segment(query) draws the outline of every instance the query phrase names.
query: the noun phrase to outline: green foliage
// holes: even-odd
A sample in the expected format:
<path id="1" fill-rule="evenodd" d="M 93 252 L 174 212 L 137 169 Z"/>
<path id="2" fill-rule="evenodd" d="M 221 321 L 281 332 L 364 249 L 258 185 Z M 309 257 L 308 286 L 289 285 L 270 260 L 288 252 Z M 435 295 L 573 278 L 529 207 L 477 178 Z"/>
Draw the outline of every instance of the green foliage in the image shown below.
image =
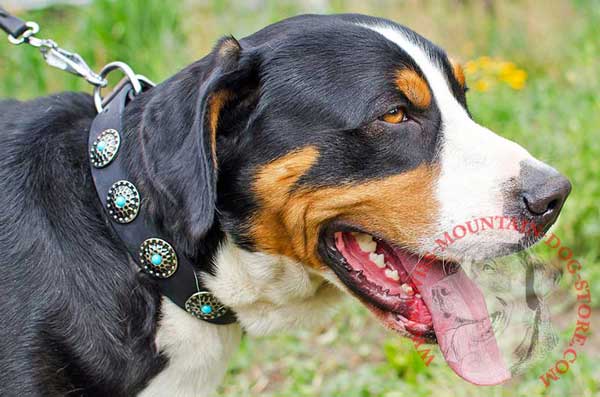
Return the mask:
<path id="1" fill-rule="evenodd" d="M 220 36 L 228 34 L 241 37 L 279 19 L 303 12 L 362 12 L 386 17 L 408 25 L 437 42 L 464 61 L 486 55 L 511 61 L 526 71 L 529 78 L 521 91 L 499 86 L 486 92 L 471 91 L 468 96 L 472 114 L 477 121 L 526 147 L 533 155 L 552 164 L 571 179 L 574 188 L 554 231 L 584 264 L 584 277 L 591 281 L 594 304 L 598 307 L 600 300 L 600 219 L 598 204 L 600 197 L 600 95 L 600 8 L 596 2 L 588 0 L 541 2 L 496 2 L 495 12 L 486 12 L 478 0 L 428 2 L 381 0 L 370 2 L 351 0 L 311 1 L 309 7 L 302 2 L 269 0 L 246 2 L 219 0 L 196 2 L 153 0 L 97 0 L 84 7 L 59 6 L 20 14 L 24 19 L 38 21 L 41 27 L 40 37 L 52 38 L 66 49 L 79 52 L 95 70 L 113 59 L 128 62 L 139 72 L 156 81 L 162 80 L 205 54 Z M 357 304 L 348 302 L 329 326 L 318 333 L 302 331 L 267 338 L 251 339 L 245 338 L 221 390 L 221 396 L 317 396 L 338 397 L 462 396 L 598 396 L 600 364 L 597 359 L 600 346 L 594 333 L 570 371 L 546 391 L 538 378 L 560 355 L 559 350 L 515 381 L 505 386 L 478 388 L 462 382 L 445 364 L 438 350 L 430 366 L 426 367 L 411 342 L 389 335 Z M 24 99 L 62 90 L 90 90 L 90 86 L 80 79 L 46 66 L 37 50 L 23 46 L 16 48 L 0 40 L 0 96 Z"/>
<path id="2" fill-rule="evenodd" d="M 91 6 L 82 8 L 72 7 L 53 7 L 20 15 L 23 19 L 36 21 L 42 26 L 38 37 L 54 39 L 60 46 L 70 51 L 79 52 L 94 70 L 98 70 L 106 63 L 116 60 L 124 61 L 143 74 L 159 81 L 185 65 L 189 59 L 185 52 L 186 38 L 180 25 L 182 18 L 181 8 L 176 3 L 165 8 L 165 2 L 157 0 L 96 0 Z M 16 48 L 6 42 L 0 45 L 0 95 L 6 97 L 13 96 L 28 98 L 63 90 L 90 90 L 89 85 L 82 80 L 46 65 L 37 49 L 24 45 Z"/>
<path id="3" fill-rule="evenodd" d="M 421 382 L 425 381 L 432 376 L 430 371 L 423 358 L 418 351 L 426 351 L 435 347 L 424 345 L 419 347 L 417 351 L 409 339 L 396 339 L 386 341 L 383 346 L 384 353 L 387 361 L 391 367 L 395 370 L 398 376 L 406 382 L 416 386 Z M 437 354 L 434 351 L 432 355 Z"/>

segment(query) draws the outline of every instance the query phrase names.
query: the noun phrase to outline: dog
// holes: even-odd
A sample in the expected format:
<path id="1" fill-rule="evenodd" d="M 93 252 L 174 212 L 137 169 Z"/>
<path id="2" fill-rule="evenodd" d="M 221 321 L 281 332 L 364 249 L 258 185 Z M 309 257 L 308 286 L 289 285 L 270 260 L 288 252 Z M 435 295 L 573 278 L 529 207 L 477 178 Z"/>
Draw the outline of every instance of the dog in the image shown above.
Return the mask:
<path id="1" fill-rule="evenodd" d="M 518 146 L 476 123 L 468 113 L 464 72 L 444 51 L 409 29 L 388 20 L 360 15 L 301 15 L 273 24 L 241 40 L 224 36 L 208 55 L 131 101 L 123 116 L 123 154 L 128 174 L 141 192 L 143 209 L 179 252 L 197 266 L 198 278 L 219 301 L 234 312 L 237 322 L 220 326 L 197 319 L 162 295 L 152 277 L 141 271 L 113 229 L 93 185 L 87 142 L 89 130 L 96 112 L 90 95 L 68 92 L 24 102 L 5 100 L 0 103 L 0 246 L 2 269 L 0 388 L 3 395 L 38 396 L 207 396 L 215 391 L 243 334 L 260 335 L 323 324 L 345 292 L 359 300 L 387 327 L 405 336 L 419 335 L 432 343 L 444 333 L 443 319 L 427 308 L 434 302 L 431 293 L 448 274 L 444 265 L 475 257 L 492 258 L 521 250 L 535 241 L 517 230 L 480 232 L 475 245 L 458 242 L 431 259 L 438 238 L 464 220 L 487 215 L 524 217 L 544 231 L 554 223 L 571 189 L 568 179 Z M 489 355 L 487 374 L 474 372 L 469 363 L 449 363 L 458 374 L 473 383 L 492 384 L 505 379 L 507 371 L 494 361 L 494 347 L 485 345 L 468 352 Z M 453 266 L 453 292 L 470 295 L 453 302 L 484 314 L 475 284 L 464 279 L 460 266 Z M 427 255 L 431 271 L 418 283 L 410 271 Z"/>

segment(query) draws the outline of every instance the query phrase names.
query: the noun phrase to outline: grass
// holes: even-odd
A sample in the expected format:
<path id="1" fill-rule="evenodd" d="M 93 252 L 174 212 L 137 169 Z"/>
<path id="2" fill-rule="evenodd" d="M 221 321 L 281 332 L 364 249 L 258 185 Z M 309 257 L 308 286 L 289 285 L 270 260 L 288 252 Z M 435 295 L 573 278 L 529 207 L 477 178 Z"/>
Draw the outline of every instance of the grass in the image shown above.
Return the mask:
<path id="1" fill-rule="evenodd" d="M 421 2 L 416 0 L 363 2 L 356 0 L 313 1 L 311 6 L 289 1 L 259 1 L 243 3 L 215 0 L 200 3 L 151 0 L 110 1 L 99 0 L 86 7 L 54 7 L 24 14 L 24 18 L 38 21 L 42 27 L 41 36 L 53 38 L 67 49 L 79 52 L 97 69 L 110 60 L 122 60 L 156 81 L 160 81 L 206 53 L 219 36 L 230 34 L 241 37 L 282 18 L 303 12 L 360 12 L 387 17 L 409 26 L 443 46 L 454 57 L 462 61 L 489 56 L 513 62 L 527 73 L 526 83 L 520 91 L 498 83 L 486 91 L 470 90 L 469 100 L 474 119 L 526 147 L 531 153 L 555 166 L 571 179 L 574 188 L 555 231 L 584 264 L 583 276 L 590 281 L 593 297 L 600 297 L 600 218 L 598 203 L 600 196 L 600 140 L 598 134 L 600 117 L 600 8 L 595 1 L 499 1 L 491 12 L 474 0 L 451 0 L 440 2 Z M 598 395 L 600 364 L 597 360 L 600 349 L 597 334 L 593 335 L 568 374 L 546 391 L 537 378 L 561 354 L 557 351 L 539 365 L 508 385 L 479 389 L 460 381 L 437 356 L 429 367 L 424 365 L 410 343 L 387 333 L 354 302 L 347 301 L 329 326 L 318 331 L 302 330 L 271 337 L 244 340 L 221 390 L 220 396 L 382 396 L 386 397 L 439 395 L 444 396 L 591 396 Z M 62 90 L 90 90 L 81 80 L 46 66 L 35 49 L 0 44 L 0 94 L 24 99 Z M 572 327 L 566 326 L 561 340 L 564 347 Z M 573 324 L 573 318 L 566 314 L 567 324 Z M 477 81 L 469 80 L 471 86 L 478 87 Z"/>

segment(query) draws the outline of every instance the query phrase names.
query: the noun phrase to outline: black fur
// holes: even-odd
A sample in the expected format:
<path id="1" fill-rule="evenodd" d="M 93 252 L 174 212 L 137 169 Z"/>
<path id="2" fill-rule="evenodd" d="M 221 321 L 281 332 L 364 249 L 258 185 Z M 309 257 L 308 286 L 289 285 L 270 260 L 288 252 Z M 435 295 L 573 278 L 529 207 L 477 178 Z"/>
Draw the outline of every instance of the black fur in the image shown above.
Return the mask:
<path id="1" fill-rule="evenodd" d="M 440 117 L 435 102 L 428 110 L 414 110 L 393 85 L 393 72 L 405 66 L 420 71 L 411 58 L 375 33 L 351 22 L 373 22 L 378 20 L 356 15 L 300 16 L 272 25 L 241 41 L 241 52 L 219 52 L 234 40 L 226 37 L 212 53 L 132 101 L 126 110 L 123 153 L 133 182 L 138 186 L 154 220 L 174 242 L 180 254 L 186 255 L 204 271 L 212 271 L 211 259 L 225 233 L 250 250 L 254 244 L 244 229 L 257 204 L 250 187 L 256 167 L 300 147 L 314 144 L 320 151 L 319 161 L 299 184 L 328 185 L 403 172 L 425 162 L 435 162 Z M 85 94 L 65 93 L 25 102 L 0 101 L 0 265 L 2 269 L 0 311 L 0 394 L 8 396 L 84 395 L 89 396 L 130 396 L 142 389 L 167 363 L 155 348 L 154 341 L 160 310 L 159 295 L 150 278 L 140 274 L 107 223 L 92 183 L 86 147 L 88 130 L 95 113 L 91 98 Z M 214 167 L 205 109 L 211 94 L 223 88 L 235 93 L 221 113 L 217 137 L 217 168 Z M 377 119 L 394 105 L 407 106 L 414 120 L 402 126 L 390 126 Z M 415 34 L 413 38 L 446 65 L 449 80 L 453 79 L 444 52 Z M 464 104 L 463 92 L 455 92 Z"/>

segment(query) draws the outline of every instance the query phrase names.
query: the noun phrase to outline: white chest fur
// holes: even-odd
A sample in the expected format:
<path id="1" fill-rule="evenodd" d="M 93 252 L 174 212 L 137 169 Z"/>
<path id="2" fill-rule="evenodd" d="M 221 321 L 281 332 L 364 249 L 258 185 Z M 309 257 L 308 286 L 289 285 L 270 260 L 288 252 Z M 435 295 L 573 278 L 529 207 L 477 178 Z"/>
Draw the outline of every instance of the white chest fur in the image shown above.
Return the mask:
<path id="1" fill-rule="evenodd" d="M 138 396 L 142 397 L 210 397 L 221 382 L 231 356 L 238 348 L 241 336 L 241 329 L 238 324 L 224 325 L 213 325 L 196 319 L 177 306 L 168 299 L 163 298 L 162 309 L 163 316 L 160 322 L 156 338 L 157 348 L 169 358 L 169 362 L 166 368 L 152 380 L 149 384 Z"/>
<path id="2" fill-rule="evenodd" d="M 338 288 L 324 280 L 336 278 L 331 274 L 323 273 L 319 274 L 301 264 L 281 256 L 246 251 L 229 242 L 225 242 L 217 254 L 215 260 L 215 277 L 203 273 L 203 283 L 221 302 L 234 310 L 241 325 L 250 335 L 261 336 L 279 331 L 318 326 L 329 319 L 342 294 Z M 241 335 L 241 328 L 239 324 L 220 326 L 199 321 L 165 298 L 162 305 L 162 316 L 157 333 L 157 348 L 170 359 L 168 366 L 152 380 L 140 397 L 210 397 L 219 384 L 226 370 L 229 359 L 238 346 Z"/>

